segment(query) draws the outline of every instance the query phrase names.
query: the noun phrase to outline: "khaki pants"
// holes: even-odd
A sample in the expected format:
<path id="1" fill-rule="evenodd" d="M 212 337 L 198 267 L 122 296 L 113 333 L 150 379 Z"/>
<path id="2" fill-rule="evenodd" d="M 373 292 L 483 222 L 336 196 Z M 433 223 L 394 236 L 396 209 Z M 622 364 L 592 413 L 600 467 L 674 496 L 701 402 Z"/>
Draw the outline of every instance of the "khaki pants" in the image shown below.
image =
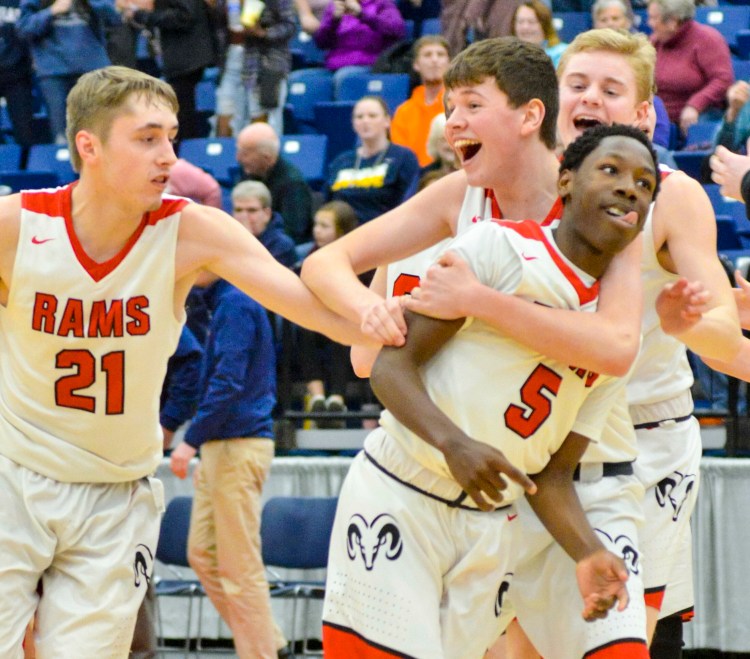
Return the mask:
<path id="1" fill-rule="evenodd" d="M 188 545 L 189 560 L 213 604 L 232 631 L 236 651 L 241 659 L 276 659 L 278 649 L 286 646 L 286 640 L 273 619 L 270 606 L 269 588 L 261 555 L 260 534 L 261 492 L 269 471 L 274 451 L 273 440 L 258 438 L 240 438 L 207 442 L 201 446 L 201 462 L 193 504 Z"/>

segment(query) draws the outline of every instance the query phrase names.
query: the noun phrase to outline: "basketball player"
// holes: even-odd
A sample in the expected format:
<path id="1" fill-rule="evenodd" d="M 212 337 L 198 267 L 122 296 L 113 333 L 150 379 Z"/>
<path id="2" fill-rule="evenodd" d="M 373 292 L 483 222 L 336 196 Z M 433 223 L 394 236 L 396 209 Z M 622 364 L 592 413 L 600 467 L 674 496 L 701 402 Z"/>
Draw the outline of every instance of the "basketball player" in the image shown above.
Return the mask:
<path id="1" fill-rule="evenodd" d="M 607 551 L 587 522 L 573 491 L 573 472 L 589 438 L 597 440 L 621 380 L 599 376 L 547 358 L 502 336 L 480 321 L 469 323 L 414 317 L 405 347 L 381 352 L 372 375 L 373 387 L 389 409 L 381 419 L 383 427 L 369 435 L 343 486 L 333 532 L 324 618 L 325 656 L 335 659 L 377 652 L 377 656 L 481 657 L 507 620 L 501 613 L 507 574 L 528 547 L 514 541 L 511 526 L 518 513 L 509 505 L 522 494 L 522 488 L 497 477 L 497 463 L 508 460 L 527 473 L 539 473 L 555 453 L 533 500 L 555 512 L 549 528 L 577 564 L 569 563 L 571 573 L 578 572 L 587 618 L 599 618 L 618 599 L 623 609 L 627 571 L 619 558 Z M 597 281 L 613 256 L 637 235 L 658 187 L 657 160 L 646 137 L 637 129 L 621 126 L 594 130 L 570 147 L 562 161 L 559 188 L 565 205 L 558 229 L 542 229 L 536 222 L 484 222 L 461 234 L 452 245 L 486 284 L 543 304 L 590 310 L 595 305 Z M 608 642 L 633 657 L 647 657 L 644 624 L 639 642 L 636 627 L 621 626 Z M 507 506 L 497 509 L 492 502 L 501 500 Z M 630 604 L 643 606 L 642 596 Z"/>
<path id="2" fill-rule="evenodd" d="M 151 575 L 163 498 L 160 482 L 150 478 L 162 456 L 158 409 L 160 387 L 183 322 L 185 297 L 196 278 L 204 269 L 225 278 L 274 311 L 343 342 L 362 338 L 354 327 L 322 306 L 289 270 L 280 266 L 249 233 L 223 212 L 164 195 L 175 156 L 172 144 L 177 132 L 177 100 L 168 84 L 126 67 L 109 67 L 84 74 L 67 98 L 69 150 L 81 180 L 67 187 L 12 195 L 0 201 L 0 495 L 0 657 L 19 658 L 26 624 L 37 609 L 36 657 L 127 657 L 137 612 Z M 39 601 L 35 588 L 41 578 L 44 594 Z"/>
<path id="3" fill-rule="evenodd" d="M 628 388 L 629 409 L 638 437 L 638 459 L 635 470 L 647 490 L 644 508 L 646 523 L 642 538 L 650 639 L 658 617 L 664 619 L 651 655 L 663 659 L 680 656 L 683 616 L 692 616 L 693 602 L 689 520 L 697 492 L 701 451 L 698 423 L 692 416 L 690 389 L 692 377 L 685 355 L 685 344 L 698 354 L 726 362 L 733 359 L 741 344 L 736 311 L 726 276 L 716 256 L 716 232 L 711 205 L 699 184 L 680 172 L 672 172 L 663 180 L 663 190 L 644 229 L 644 281 L 646 290 L 643 346 Z M 567 49 L 559 65 L 561 109 L 558 125 L 562 143 L 568 144 L 590 126 L 617 121 L 637 125 L 643 122 L 653 83 L 654 52 L 644 37 L 607 30 L 594 30 L 578 36 Z M 681 343 L 665 334 L 660 328 L 654 300 L 665 285 L 682 277 L 690 281 L 701 281 L 710 295 L 709 310 L 678 337 Z M 430 277 L 408 306 L 427 313 L 426 301 L 444 317 L 472 312 L 475 300 L 466 279 L 471 271 L 450 257 L 442 262 L 448 268 L 430 271 L 440 283 L 430 291 Z M 488 316 L 506 313 L 513 303 L 515 323 L 529 323 L 517 301 L 483 294 L 480 312 Z M 519 586 L 512 597 L 519 606 L 519 618 L 523 623 L 523 599 L 532 595 Z M 578 325 L 582 334 L 587 332 L 585 320 Z"/>

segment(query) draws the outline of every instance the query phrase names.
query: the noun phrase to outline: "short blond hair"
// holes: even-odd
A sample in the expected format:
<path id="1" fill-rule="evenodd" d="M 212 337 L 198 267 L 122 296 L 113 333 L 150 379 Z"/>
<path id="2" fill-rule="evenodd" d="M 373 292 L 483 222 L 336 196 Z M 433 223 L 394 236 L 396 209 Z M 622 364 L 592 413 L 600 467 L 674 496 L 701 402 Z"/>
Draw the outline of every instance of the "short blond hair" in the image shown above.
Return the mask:
<path id="1" fill-rule="evenodd" d="M 609 52 L 622 55 L 633 72 L 636 82 L 637 102 L 649 101 L 655 89 L 654 72 L 656 57 L 656 51 L 645 35 L 638 33 L 631 33 L 621 29 L 603 28 L 597 28 L 578 34 L 562 54 L 557 69 L 558 78 L 561 78 L 570 59 L 575 55 L 582 52 L 599 51 Z"/>
<path id="2" fill-rule="evenodd" d="M 82 161 L 75 145 L 75 137 L 80 130 L 87 130 L 93 132 L 103 141 L 107 140 L 113 120 L 129 110 L 129 102 L 132 96 L 140 96 L 151 102 L 164 104 L 177 115 L 179 105 L 175 92 L 169 84 L 154 77 L 136 70 L 121 66 L 109 66 L 91 71 L 81 76 L 67 97 L 66 112 L 66 134 L 71 156 L 71 163 L 75 171 L 80 172 Z"/>

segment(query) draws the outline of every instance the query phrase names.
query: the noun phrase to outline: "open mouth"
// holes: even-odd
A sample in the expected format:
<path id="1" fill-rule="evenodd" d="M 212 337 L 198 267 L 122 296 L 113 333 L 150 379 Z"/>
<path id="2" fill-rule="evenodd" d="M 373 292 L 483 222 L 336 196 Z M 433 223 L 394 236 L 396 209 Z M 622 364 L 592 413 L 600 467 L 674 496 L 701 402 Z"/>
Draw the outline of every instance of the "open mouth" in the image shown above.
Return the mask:
<path id="1" fill-rule="evenodd" d="M 454 142 L 454 149 L 460 154 L 462 162 L 466 162 L 475 156 L 481 148 L 481 142 L 476 140 L 464 139 L 459 139 Z"/>
<path id="2" fill-rule="evenodd" d="M 582 116 L 574 119 L 573 124 L 577 130 L 584 131 L 599 125 L 602 125 L 603 122 L 593 117 Z"/>
<path id="3" fill-rule="evenodd" d="M 639 217 L 638 213 L 627 206 L 619 204 L 612 204 L 604 208 L 605 212 L 611 217 L 618 219 L 620 221 L 632 226 L 638 225 L 637 224 Z"/>

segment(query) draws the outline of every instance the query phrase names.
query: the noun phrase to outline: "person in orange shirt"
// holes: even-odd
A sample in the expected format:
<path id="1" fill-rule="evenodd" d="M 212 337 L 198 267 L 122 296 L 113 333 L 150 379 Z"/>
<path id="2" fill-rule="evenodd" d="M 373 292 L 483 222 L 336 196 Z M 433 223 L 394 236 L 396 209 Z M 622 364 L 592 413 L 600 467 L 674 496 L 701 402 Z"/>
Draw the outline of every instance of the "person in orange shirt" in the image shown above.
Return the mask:
<path id="1" fill-rule="evenodd" d="M 432 119 L 438 114 L 444 112 L 443 99 L 443 76 L 450 62 L 449 44 L 442 35 L 426 35 L 416 41 L 413 50 L 414 54 L 413 67 L 420 77 L 422 83 L 414 89 L 410 98 L 398 107 L 391 122 L 391 141 L 396 144 L 410 148 L 417 156 L 421 168 L 434 160 L 427 152 L 427 142 Z"/>

